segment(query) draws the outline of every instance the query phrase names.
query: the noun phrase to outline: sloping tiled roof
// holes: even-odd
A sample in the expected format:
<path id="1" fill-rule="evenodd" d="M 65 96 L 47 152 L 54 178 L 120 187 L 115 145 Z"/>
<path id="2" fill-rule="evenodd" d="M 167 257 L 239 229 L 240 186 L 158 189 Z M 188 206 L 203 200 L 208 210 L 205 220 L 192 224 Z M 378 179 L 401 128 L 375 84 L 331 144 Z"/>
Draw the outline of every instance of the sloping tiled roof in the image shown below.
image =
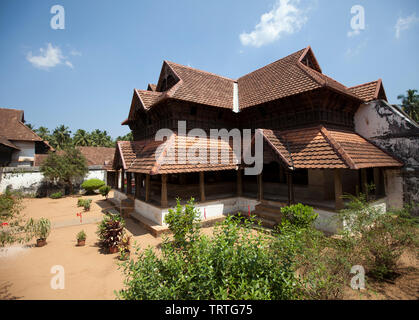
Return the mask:
<path id="1" fill-rule="evenodd" d="M 115 152 L 115 148 L 101 147 L 77 147 L 84 156 L 86 158 L 88 166 L 104 166 L 104 168 L 110 168 L 113 162 Z M 36 154 L 35 157 L 34 166 L 40 166 L 49 154 Z M 55 152 L 62 155 L 64 151 L 60 150 Z"/>
<path id="2" fill-rule="evenodd" d="M 163 174 L 191 172 L 228 170 L 236 169 L 237 163 L 237 159 L 230 144 L 220 140 L 217 147 L 217 141 L 209 138 L 197 138 L 180 136 L 175 133 L 165 141 L 144 140 L 142 141 L 119 141 L 117 154 L 121 159 L 122 167 L 129 172 L 134 172 L 152 174 Z M 185 158 L 188 153 L 198 149 L 202 151 L 205 149 L 206 153 L 199 154 L 202 158 L 198 159 L 197 163 L 192 163 Z M 218 155 L 218 163 L 212 164 L 210 161 L 211 150 Z M 228 155 L 228 163 L 221 163 L 222 151 Z M 179 151 L 184 143 L 186 152 L 183 156 Z M 117 160 L 115 157 L 114 164 L 114 169 L 117 169 Z M 156 161 L 156 154 L 160 156 L 161 161 Z M 196 152 L 194 156 L 199 156 Z M 207 163 L 203 163 L 205 159 Z"/>
<path id="3" fill-rule="evenodd" d="M 143 106 L 145 109 L 149 109 L 149 108 L 160 100 L 164 95 L 164 93 L 152 91 L 141 90 L 135 89 L 135 90 L 139 97 Z"/>
<path id="4" fill-rule="evenodd" d="M 26 126 L 23 122 L 23 111 L 21 110 L 0 108 L 0 135 L 9 140 L 14 141 L 44 141 L 38 135 Z"/>
<path id="5" fill-rule="evenodd" d="M 18 150 L 20 149 L 10 141 L 4 137 L 0 135 L 0 144 L 1 144 L 10 148 Z"/>
<path id="6" fill-rule="evenodd" d="M 157 88 L 156 84 L 150 84 L 152 83 L 148 84 L 147 90 L 152 91 L 156 91 L 156 86 Z"/>
<path id="7" fill-rule="evenodd" d="M 231 109 L 233 108 L 233 88 L 234 80 L 211 73 L 178 64 L 173 62 L 165 61 L 168 65 L 180 79 L 181 83 L 173 92 L 170 96 L 173 98 L 197 103 Z"/>
<path id="8" fill-rule="evenodd" d="M 291 130 L 284 131 L 262 130 L 263 135 L 268 143 L 273 149 L 281 160 L 290 168 L 300 169 L 305 168 L 316 168 L 320 169 L 337 168 L 357 169 L 375 167 L 401 167 L 403 164 L 374 145 L 356 133 L 333 129 L 329 129 L 322 126 L 307 129 Z"/>
<path id="9" fill-rule="evenodd" d="M 379 80 L 370 82 L 360 85 L 349 88 L 349 90 L 361 98 L 366 102 L 374 100 L 379 98 L 380 90 L 381 88 L 382 90 L 382 81 L 380 78 Z M 385 93 L 384 96 L 385 98 Z"/>
<path id="10" fill-rule="evenodd" d="M 359 99 L 343 85 L 329 77 L 316 70 L 304 65 L 301 61 L 308 53 L 315 59 L 310 47 L 308 47 L 250 73 L 238 79 L 239 93 L 239 104 L 241 109 L 301 93 L 323 87 L 328 87 L 339 92 L 350 96 L 354 98 Z"/>

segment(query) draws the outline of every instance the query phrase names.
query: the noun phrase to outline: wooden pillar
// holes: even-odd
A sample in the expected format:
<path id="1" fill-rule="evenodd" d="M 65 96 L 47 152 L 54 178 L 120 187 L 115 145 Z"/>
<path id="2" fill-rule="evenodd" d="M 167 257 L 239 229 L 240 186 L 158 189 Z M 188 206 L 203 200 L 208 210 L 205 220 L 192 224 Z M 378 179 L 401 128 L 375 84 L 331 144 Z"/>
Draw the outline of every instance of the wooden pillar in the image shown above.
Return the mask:
<path id="1" fill-rule="evenodd" d="M 258 193 L 258 201 L 262 202 L 263 200 L 263 186 L 262 173 L 260 173 L 257 177 Z"/>
<path id="2" fill-rule="evenodd" d="M 167 193 L 167 176 L 168 175 L 164 174 L 162 175 L 161 176 L 161 206 L 162 208 L 166 208 L 168 206 Z"/>
<path id="3" fill-rule="evenodd" d="M 136 177 L 135 182 L 135 198 L 140 199 L 142 184 L 142 174 L 140 173 L 136 173 L 135 176 Z"/>
<path id="4" fill-rule="evenodd" d="M 366 169 L 361 169 L 361 187 L 362 193 L 366 195 L 367 193 L 367 173 Z"/>
<path id="5" fill-rule="evenodd" d="M 114 177 L 113 183 L 113 187 L 116 189 L 118 189 L 118 182 L 119 178 L 118 180 L 119 171 L 114 171 L 113 174 L 113 179 Z"/>
<path id="6" fill-rule="evenodd" d="M 127 194 L 132 194 L 132 176 L 131 172 L 127 172 L 126 174 L 127 184 Z"/>
<path id="7" fill-rule="evenodd" d="M 295 200 L 294 195 L 294 189 L 292 177 L 292 172 L 288 171 L 286 173 L 287 186 L 288 190 L 288 205 L 290 205 L 294 204 Z"/>
<path id="8" fill-rule="evenodd" d="M 121 190 L 124 194 L 125 190 L 125 182 L 124 184 L 125 176 L 125 170 L 123 169 L 121 169 Z"/>
<path id="9" fill-rule="evenodd" d="M 380 179 L 380 168 L 373 168 L 374 176 L 375 194 L 376 198 L 383 193 L 381 191 L 382 189 L 382 187 Z"/>
<path id="10" fill-rule="evenodd" d="M 145 189 L 145 202 L 149 202 L 150 200 L 150 175 L 148 174 L 146 174 Z"/>
<path id="11" fill-rule="evenodd" d="M 243 193 L 242 180 L 242 171 L 244 170 L 240 169 L 238 170 L 237 171 L 237 196 L 240 197 L 241 197 Z"/>
<path id="12" fill-rule="evenodd" d="M 205 202 L 206 200 L 205 193 L 205 189 L 204 172 L 199 172 L 200 191 L 200 196 L 201 202 Z"/>
<path id="13" fill-rule="evenodd" d="M 336 210 L 340 210 L 344 208 L 344 206 L 342 196 L 342 170 L 340 169 L 335 169 L 334 172 L 334 179 L 335 199 L 335 208 Z"/>

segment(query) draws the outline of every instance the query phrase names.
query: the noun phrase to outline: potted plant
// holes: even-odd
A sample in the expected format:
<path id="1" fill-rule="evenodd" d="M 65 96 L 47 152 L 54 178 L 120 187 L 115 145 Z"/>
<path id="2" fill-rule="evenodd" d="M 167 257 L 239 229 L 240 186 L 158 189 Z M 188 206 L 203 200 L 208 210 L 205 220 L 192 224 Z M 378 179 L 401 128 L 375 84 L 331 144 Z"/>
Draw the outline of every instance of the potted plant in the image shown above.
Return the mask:
<path id="1" fill-rule="evenodd" d="M 37 221 L 33 221 L 32 219 L 29 225 L 32 227 L 33 233 L 37 239 L 36 246 L 38 247 L 42 247 L 46 245 L 47 244 L 46 240 L 50 233 L 51 229 L 51 225 L 50 220 L 49 220 L 45 218 L 41 218 Z"/>
<path id="2" fill-rule="evenodd" d="M 77 235 L 77 246 L 83 246 L 85 245 L 86 235 L 84 231 L 85 230 L 81 230 Z"/>
<path id="3" fill-rule="evenodd" d="M 124 235 L 120 243 L 119 248 L 120 255 L 119 258 L 121 260 L 126 260 L 129 258 L 130 254 L 130 244 L 131 236 Z"/>
<path id="4" fill-rule="evenodd" d="M 122 218 L 118 215 L 112 214 L 108 212 L 98 227 L 97 234 L 99 238 L 99 243 L 102 248 L 107 252 L 112 254 L 117 253 L 119 249 L 119 245 L 123 237 L 124 226 L 124 222 Z"/>

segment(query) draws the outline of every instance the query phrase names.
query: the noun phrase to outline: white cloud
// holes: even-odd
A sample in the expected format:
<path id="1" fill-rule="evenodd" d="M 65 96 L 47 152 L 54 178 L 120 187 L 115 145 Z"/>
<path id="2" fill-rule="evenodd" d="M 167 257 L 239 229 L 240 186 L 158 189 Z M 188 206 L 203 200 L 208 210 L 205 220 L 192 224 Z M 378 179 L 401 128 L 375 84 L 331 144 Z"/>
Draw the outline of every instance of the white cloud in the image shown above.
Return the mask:
<path id="1" fill-rule="evenodd" d="M 47 70 L 61 64 L 64 64 L 71 68 L 75 68 L 74 67 L 71 62 L 67 60 L 65 56 L 64 57 L 61 50 L 58 46 L 54 47 L 51 43 L 48 43 L 46 48 L 39 48 L 40 55 L 36 56 L 32 55 L 32 52 L 29 52 L 25 58 L 35 67 L 41 69 L 45 69 Z"/>
<path id="2" fill-rule="evenodd" d="M 82 55 L 81 52 L 78 51 L 74 49 L 73 48 L 70 52 L 70 55 L 77 56 L 81 56 Z"/>
<path id="3" fill-rule="evenodd" d="M 260 47 L 275 41 L 285 34 L 292 34 L 299 31 L 306 22 L 307 18 L 302 10 L 296 7 L 300 0 L 277 0 L 272 10 L 263 14 L 260 18 L 260 22 L 255 27 L 253 31 L 249 33 L 243 33 L 239 35 L 241 43 L 245 46 L 249 46 Z"/>
<path id="4" fill-rule="evenodd" d="M 418 22 L 419 22 L 419 18 L 416 17 L 416 13 L 413 13 L 413 14 L 405 18 L 399 18 L 395 26 L 396 33 L 395 35 L 397 39 L 399 38 L 402 30 L 406 30 Z"/>

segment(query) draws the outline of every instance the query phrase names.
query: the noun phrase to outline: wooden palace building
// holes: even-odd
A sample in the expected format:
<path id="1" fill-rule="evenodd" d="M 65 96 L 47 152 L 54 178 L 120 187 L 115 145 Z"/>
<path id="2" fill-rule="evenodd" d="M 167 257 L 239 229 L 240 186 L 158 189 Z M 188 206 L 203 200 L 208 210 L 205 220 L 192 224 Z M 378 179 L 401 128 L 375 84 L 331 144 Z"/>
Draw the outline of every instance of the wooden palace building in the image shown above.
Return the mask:
<path id="1" fill-rule="evenodd" d="M 251 211 L 263 218 L 266 225 L 274 225 L 278 218 L 278 206 L 299 202 L 313 206 L 326 216 L 345 206 L 341 194 L 366 191 L 366 184 L 375 183 L 374 196 L 385 203 L 387 179 L 385 171 L 404 166 L 402 162 L 355 132 L 354 116 L 361 104 L 374 100 L 387 100 L 381 80 L 349 88 L 323 74 L 311 47 L 301 50 L 235 80 L 164 60 L 157 84 L 149 84 L 147 90 L 135 89 L 128 117 L 122 124 L 130 127 L 135 141 L 120 141 L 117 146 L 113 165 L 108 172 L 108 178 L 115 190 L 113 201 L 119 205 L 128 207 L 137 218 L 159 225 L 164 225 L 164 216 L 169 208 L 174 206 L 178 197 L 185 201 L 194 196 L 204 219 L 212 219 L 228 213 Z M 233 140 L 212 139 L 210 133 L 211 129 L 243 130 L 251 128 L 253 137 L 251 150 L 246 150 L 243 134 L 239 153 L 233 151 Z M 246 152 L 255 153 L 254 138 L 256 132 L 262 136 L 263 146 L 263 170 L 257 175 L 244 175 L 244 168 L 253 166 L 244 163 L 242 157 Z M 206 163 L 188 161 L 179 150 L 181 143 Z M 228 155 L 228 161 L 209 161 L 211 152 L 223 152 Z M 170 129 L 172 133 L 161 139 L 156 139 L 156 134 L 163 128 Z M 186 133 L 179 130 L 179 121 L 186 121 Z M 193 135 L 197 128 L 206 133 L 207 137 Z M 161 157 L 172 157 L 174 161 L 159 161 Z"/>

